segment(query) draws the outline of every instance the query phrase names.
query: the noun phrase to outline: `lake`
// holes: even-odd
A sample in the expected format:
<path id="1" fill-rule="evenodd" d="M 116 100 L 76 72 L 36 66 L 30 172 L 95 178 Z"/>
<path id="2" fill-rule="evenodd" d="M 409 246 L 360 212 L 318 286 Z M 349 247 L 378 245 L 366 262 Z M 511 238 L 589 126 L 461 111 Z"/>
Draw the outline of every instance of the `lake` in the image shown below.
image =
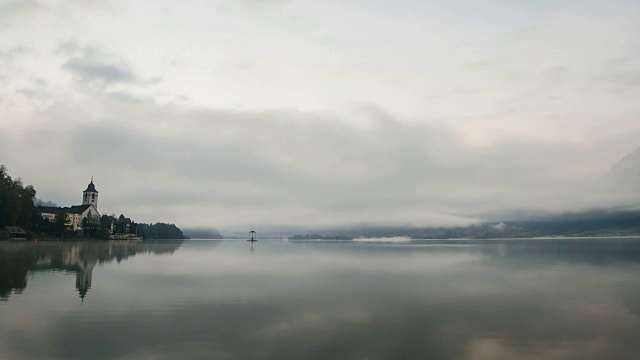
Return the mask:
<path id="1" fill-rule="evenodd" d="M 640 238 L 621 238 L 617 239 L 591 239 L 406 241 L 400 238 L 383 241 L 291 242 L 284 240 L 261 240 L 254 245 L 240 240 L 162 242 L 0 243 L 0 360 L 11 359 L 638 359 L 640 355 Z"/>

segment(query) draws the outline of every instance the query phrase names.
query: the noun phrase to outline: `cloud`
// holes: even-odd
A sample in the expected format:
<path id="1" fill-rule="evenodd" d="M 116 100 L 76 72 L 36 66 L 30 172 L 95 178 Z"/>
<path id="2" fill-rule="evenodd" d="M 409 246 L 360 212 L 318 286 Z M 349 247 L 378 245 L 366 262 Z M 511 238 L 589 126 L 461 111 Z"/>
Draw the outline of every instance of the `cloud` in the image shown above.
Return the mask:
<path id="1" fill-rule="evenodd" d="M 596 80 L 597 83 L 601 83 L 609 87 L 609 90 L 613 93 L 623 93 L 625 94 L 630 91 L 638 91 L 640 88 L 640 72 L 634 71 L 627 72 L 616 72 L 601 76 Z"/>
<path id="2" fill-rule="evenodd" d="M 63 68 L 73 73 L 78 77 L 78 81 L 93 82 L 99 82 L 104 84 L 127 83 L 134 82 L 136 78 L 131 70 L 126 64 L 120 63 L 121 64 L 108 62 L 98 59 L 93 59 L 85 57 L 73 57 L 64 64 Z"/>
<path id="3" fill-rule="evenodd" d="M 232 8 L 230 9 L 239 8 L 245 10 L 262 10 L 272 8 L 277 9 L 288 4 L 292 2 L 291 0 L 242 0 L 238 1 L 232 0 L 224 0 L 219 3 L 222 8 Z"/>
<path id="4" fill-rule="evenodd" d="M 9 63 L 11 63 L 15 61 L 15 59 L 19 58 L 20 56 L 28 54 L 31 50 L 29 48 L 22 46 L 17 46 L 11 48 L 4 51 L 0 50 L 0 63 L 4 62 Z"/>
<path id="5" fill-rule="evenodd" d="M 82 48 L 77 42 L 68 40 L 69 41 L 64 41 L 60 42 L 54 51 L 54 54 L 64 54 L 68 56 L 70 56 L 74 54 L 78 51 L 82 49 Z"/>
<path id="6" fill-rule="evenodd" d="M 153 99 L 149 97 L 143 97 L 137 96 L 129 92 L 125 91 L 113 91 L 111 92 L 107 92 L 104 94 L 113 99 L 126 102 L 139 103 L 153 102 Z"/>
<path id="7" fill-rule="evenodd" d="M 62 64 L 61 69 L 73 75 L 73 84 L 76 89 L 86 94 L 94 96 L 103 96 L 113 100 L 134 103 L 154 102 L 153 96 L 145 95 L 141 89 L 153 87 L 162 82 L 162 77 L 156 76 L 149 79 L 139 76 L 127 62 L 102 50 L 98 46 L 86 45 L 81 45 L 74 41 L 65 41 L 60 43 L 52 53 L 71 57 Z"/>
<path id="8" fill-rule="evenodd" d="M 24 151 L 6 150 L 3 161 L 20 176 L 30 178 L 43 197 L 64 205 L 77 200 L 76 190 L 93 174 L 107 190 L 100 206 L 143 220 L 165 219 L 190 225 L 206 225 L 212 216 L 222 224 L 243 222 L 318 223 L 374 222 L 453 223 L 486 211 L 499 211 L 509 207 L 563 210 L 592 206 L 602 194 L 584 194 L 588 183 L 640 143 L 637 107 L 629 95 L 637 88 L 636 49 L 627 46 L 638 24 L 634 4 L 580 6 L 576 3 L 476 7 L 463 2 L 425 6 L 407 0 L 392 7 L 381 2 L 351 4 L 266 1 L 195 3 L 173 9 L 165 4 L 150 8 L 138 3 L 119 3 L 116 12 L 93 11 L 65 0 L 54 4 L 41 20 L 12 32 L 1 32 L 0 62 L 11 65 L 0 69 L 0 123 L 3 137 L 26 145 Z M 35 2 L 9 2 L 5 9 L 14 8 L 12 19 L 42 8 Z M 44 175 L 64 168 L 66 181 Z M 37 151 L 44 142 L 51 151 Z M 69 178 L 82 184 L 72 187 Z"/>
<path id="9" fill-rule="evenodd" d="M 463 146 L 455 132 L 445 126 L 405 124 L 386 112 L 363 108 L 362 115 L 369 122 L 363 127 L 357 127 L 336 114 L 278 110 L 262 112 L 182 108 L 148 102 L 114 100 L 108 97 L 100 97 L 76 107 L 73 117 L 67 109 L 50 110 L 49 119 L 59 119 L 57 127 L 46 130 L 29 130 L 20 136 L 26 148 L 19 158 L 37 158 L 29 169 L 19 165 L 13 170 L 18 158 L 12 157 L 9 168 L 25 178 L 61 167 L 72 170 L 59 182 L 56 178 L 34 184 L 41 198 L 63 204 L 73 201 L 90 176 L 94 176 L 101 192 L 100 209 L 106 212 L 124 213 L 139 221 L 165 220 L 191 226 L 208 224 L 207 219 L 215 218 L 218 225 L 231 225 L 245 222 L 260 223 L 336 225 L 354 223 L 433 225 L 464 224 L 479 213 L 515 207 L 520 208 L 566 209 L 589 206 L 599 195 L 582 196 L 581 187 L 567 166 L 583 158 L 583 148 L 533 142 L 511 142 L 485 148 Z M 50 152 L 40 153 L 36 144 L 47 141 Z"/>
<path id="10" fill-rule="evenodd" d="M 36 0 L 7 0 L 0 4 L 0 30 L 20 24 L 31 16 L 46 8 Z"/>

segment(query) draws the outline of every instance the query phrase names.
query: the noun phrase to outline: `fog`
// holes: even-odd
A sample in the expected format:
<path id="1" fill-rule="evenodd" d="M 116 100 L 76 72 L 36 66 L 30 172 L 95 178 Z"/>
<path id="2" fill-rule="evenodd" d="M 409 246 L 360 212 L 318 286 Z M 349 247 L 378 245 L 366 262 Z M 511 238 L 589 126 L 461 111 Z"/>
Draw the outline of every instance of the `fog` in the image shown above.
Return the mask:
<path id="1" fill-rule="evenodd" d="M 637 4 L 564 1 L 552 4 L 488 4 L 470 18 L 471 2 L 431 5 L 404 0 L 391 10 L 384 4 L 352 2 L 320 5 L 301 1 L 193 2 L 178 8 L 169 3 L 82 3 L 63 1 L 49 3 L 8 1 L 0 10 L 0 164 L 38 190 L 38 197 L 65 206 L 76 204 L 92 176 L 100 193 L 99 212 L 124 214 L 140 222 L 163 221 L 185 226 L 243 226 L 265 224 L 330 226 L 358 223 L 423 226 L 471 224 L 491 214 L 520 210 L 563 211 L 638 204 L 638 192 L 617 193 L 616 188 L 593 186 L 617 161 L 640 146 L 638 111 L 638 29 Z"/>

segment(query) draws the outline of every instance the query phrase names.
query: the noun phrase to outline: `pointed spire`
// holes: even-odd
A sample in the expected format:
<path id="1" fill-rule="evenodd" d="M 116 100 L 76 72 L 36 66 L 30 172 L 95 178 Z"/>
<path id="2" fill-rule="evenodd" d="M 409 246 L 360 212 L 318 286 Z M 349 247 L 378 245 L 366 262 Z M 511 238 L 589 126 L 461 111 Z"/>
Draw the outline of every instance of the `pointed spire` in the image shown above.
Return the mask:
<path id="1" fill-rule="evenodd" d="M 87 189 L 83 192 L 99 192 L 95 189 L 95 185 L 93 183 L 93 176 L 92 176 L 90 184 L 88 184 Z"/>

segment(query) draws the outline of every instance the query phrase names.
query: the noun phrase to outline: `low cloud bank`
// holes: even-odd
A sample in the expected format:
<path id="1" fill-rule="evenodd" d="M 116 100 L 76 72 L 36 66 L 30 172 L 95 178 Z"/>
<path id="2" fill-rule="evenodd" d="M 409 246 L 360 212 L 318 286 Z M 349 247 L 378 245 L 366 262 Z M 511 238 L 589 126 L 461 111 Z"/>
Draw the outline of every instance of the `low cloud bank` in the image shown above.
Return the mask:
<path id="1" fill-rule="evenodd" d="M 52 108 L 42 114 L 44 121 L 58 124 L 41 129 L 27 128 L 0 136 L 20 146 L 21 151 L 7 152 L 6 163 L 10 170 L 38 189 L 40 198 L 65 204 L 77 202 L 83 187 L 92 175 L 101 193 L 100 210 L 107 213 L 125 211 L 138 221 L 170 221 L 186 226 L 239 226 L 263 224 L 320 225 L 328 226 L 360 223 L 421 226 L 466 225 L 479 221 L 485 213 L 512 209 L 575 210 L 619 204 L 621 200 L 614 194 L 594 190 L 593 180 L 573 171 L 572 164 L 586 159 L 584 149 L 565 144 L 533 143 L 504 143 L 485 148 L 465 145 L 455 131 L 444 126 L 407 124 L 380 110 L 364 109 L 360 116 L 368 120 L 365 126 L 354 126 L 343 116 L 327 113 L 306 113 L 287 110 L 262 112 L 181 109 L 175 106 L 150 104 L 129 104 L 102 97 L 99 102 L 79 103 L 73 117 L 61 117 L 68 109 Z"/>

